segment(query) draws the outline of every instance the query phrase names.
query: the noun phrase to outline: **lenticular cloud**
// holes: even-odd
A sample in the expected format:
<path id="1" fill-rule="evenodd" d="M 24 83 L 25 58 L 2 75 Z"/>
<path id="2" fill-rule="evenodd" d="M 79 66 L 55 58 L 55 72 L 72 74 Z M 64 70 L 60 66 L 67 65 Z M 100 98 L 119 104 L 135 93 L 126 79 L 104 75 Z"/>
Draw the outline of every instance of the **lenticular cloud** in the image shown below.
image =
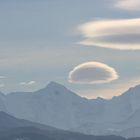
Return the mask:
<path id="1" fill-rule="evenodd" d="M 118 79 L 118 75 L 114 68 L 111 67 L 105 64 L 97 62 L 88 62 L 81 64 L 75 67 L 69 74 L 69 82 L 73 83 L 88 84 L 92 84 L 107 83 L 112 81 Z"/>
<path id="2" fill-rule="evenodd" d="M 123 50 L 140 50 L 140 18 L 136 19 L 129 19 L 111 20 L 106 20 L 94 21 L 88 22 L 79 26 L 78 29 L 80 33 L 84 38 L 80 43 L 80 44 L 88 46 L 93 46 L 107 48 Z"/>
<path id="3" fill-rule="evenodd" d="M 114 2 L 114 7 L 126 10 L 133 11 L 140 11 L 140 0 L 117 0 L 115 1 Z"/>

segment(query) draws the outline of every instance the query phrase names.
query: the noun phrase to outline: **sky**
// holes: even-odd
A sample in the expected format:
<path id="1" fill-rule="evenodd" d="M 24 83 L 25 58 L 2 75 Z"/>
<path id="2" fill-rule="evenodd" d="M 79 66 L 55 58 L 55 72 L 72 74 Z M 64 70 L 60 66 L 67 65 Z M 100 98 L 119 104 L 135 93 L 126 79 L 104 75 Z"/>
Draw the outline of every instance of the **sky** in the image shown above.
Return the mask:
<path id="1" fill-rule="evenodd" d="M 0 91 L 6 93 L 18 91 L 34 91 L 44 87 L 51 81 L 55 81 L 62 84 L 82 97 L 93 98 L 102 97 L 108 99 L 121 94 L 130 87 L 140 84 L 140 7 L 140 0 L 69 0 L 5 0 L 1 0 L 0 3 L 0 78 Z"/>

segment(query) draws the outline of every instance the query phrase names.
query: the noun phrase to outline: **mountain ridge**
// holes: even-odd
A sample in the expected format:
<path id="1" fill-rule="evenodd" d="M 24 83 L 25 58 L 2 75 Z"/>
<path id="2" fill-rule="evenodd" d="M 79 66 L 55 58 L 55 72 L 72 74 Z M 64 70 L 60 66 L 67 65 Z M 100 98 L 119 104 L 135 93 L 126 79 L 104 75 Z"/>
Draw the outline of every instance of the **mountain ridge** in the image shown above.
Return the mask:
<path id="1" fill-rule="evenodd" d="M 128 90 L 127 90 L 122 94 L 118 96 L 114 96 L 114 97 L 110 99 L 106 99 L 102 97 L 98 97 L 94 99 L 93 97 L 93 99 L 89 99 L 85 97 L 81 97 L 80 95 L 75 93 L 69 89 L 67 88 L 63 85 L 59 83 L 54 81 L 50 81 L 45 87 L 31 92 L 26 91 L 22 92 L 24 91 L 17 91 L 11 92 L 7 94 L 4 93 L 0 91 L 0 98 L 1 96 L 5 97 L 7 95 L 15 94 L 20 93 L 21 95 L 21 93 L 25 94 L 28 93 L 26 94 L 32 93 L 36 93 L 40 91 L 48 90 L 49 89 L 54 90 L 54 86 L 55 88 L 56 89 L 67 90 L 76 95 L 82 98 L 89 100 L 106 100 L 104 101 L 108 100 L 107 101 L 121 97 L 127 94 L 128 92 L 129 91 L 130 91 L 136 88 L 139 88 L 140 91 L 140 85 L 138 85 L 128 88 Z"/>
<path id="2" fill-rule="evenodd" d="M 133 118 L 137 118 L 135 122 L 139 121 L 136 112 L 139 108 L 140 110 L 139 86 L 134 87 L 125 92 L 122 96 L 116 97 L 111 100 L 106 100 L 98 98 L 99 99 L 89 99 L 83 98 L 68 89 L 62 85 L 52 81 L 49 85 L 44 88 L 34 92 L 17 92 L 13 94 L 12 93 L 5 96 L 5 100 L 4 103 L 6 107 L 6 111 L 12 115 L 22 119 L 24 119 L 47 125 L 61 129 L 72 130 L 88 134 L 118 134 L 118 130 L 124 131 L 130 128 L 132 124 L 126 125 L 125 121 L 129 120 L 129 118 L 132 118 L 132 122 L 134 121 Z M 136 122 L 133 128 L 138 127 Z M 120 133 L 120 135 L 124 135 Z M 114 132 L 111 131 L 114 130 Z"/>

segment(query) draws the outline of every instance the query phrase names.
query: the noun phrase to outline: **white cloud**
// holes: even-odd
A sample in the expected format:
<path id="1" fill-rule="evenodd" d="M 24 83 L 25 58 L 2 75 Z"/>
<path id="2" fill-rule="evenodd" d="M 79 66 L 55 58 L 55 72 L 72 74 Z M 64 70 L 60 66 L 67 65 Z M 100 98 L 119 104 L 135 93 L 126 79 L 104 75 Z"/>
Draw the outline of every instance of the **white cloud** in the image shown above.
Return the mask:
<path id="1" fill-rule="evenodd" d="M 31 86 L 36 84 L 36 81 L 30 81 L 28 82 L 21 82 L 20 85 L 25 86 Z"/>
<path id="2" fill-rule="evenodd" d="M 80 33 L 84 38 L 84 40 L 80 42 L 80 44 L 90 46 L 96 46 L 106 48 L 116 49 L 125 50 L 140 50 L 140 18 L 136 18 L 138 19 L 127 19 L 109 20 L 101 20 L 88 22 L 79 26 L 78 29 Z"/>
<path id="3" fill-rule="evenodd" d="M 121 9 L 135 11 L 140 11 L 140 0 L 115 0 L 115 2 L 114 6 Z"/>
<path id="4" fill-rule="evenodd" d="M 88 84 L 92 84 L 107 83 L 112 81 L 118 79 L 118 75 L 114 68 L 111 67 L 105 64 L 97 62 L 88 62 L 81 64 L 75 67 L 69 74 L 69 82 L 73 83 Z"/>

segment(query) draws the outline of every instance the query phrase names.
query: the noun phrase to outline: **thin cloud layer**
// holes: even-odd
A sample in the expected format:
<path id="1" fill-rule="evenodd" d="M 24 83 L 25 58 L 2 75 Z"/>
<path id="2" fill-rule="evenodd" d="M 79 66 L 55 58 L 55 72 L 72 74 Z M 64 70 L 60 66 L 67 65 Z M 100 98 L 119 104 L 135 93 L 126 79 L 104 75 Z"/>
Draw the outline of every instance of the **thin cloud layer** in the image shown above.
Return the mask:
<path id="1" fill-rule="evenodd" d="M 0 76 L 0 79 L 6 79 L 8 77 L 4 76 Z"/>
<path id="2" fill-rule="evenodd" d="M 97 62 L 88 62 L 81 64 L 75 67 L 69 74 L 69 82 L 73 83 L 86 84 L 96 84 L 107 83 L 112 81 L 118 79 L 118 75 L 114 68 L 111 67 L 105 64 Z"/>
<path id="3" fill-rule="evenodd" d="M 84 40 L 80 42 L 80 44 L 88 46 L 95 46 L 99 47 L 115 49 L 126 50 L 140 50 L 140 18 L 136 18 L 138 19 L 128 19 L 110 20 L 104 20 L 94 21 L 88 22 L 79 26 L 78 29 L 78 30 L 80 33 L 84 38 Z"/>
<path id="4" fill-rule="evenodd" d="M 115 0 L 115 2 L 114 6 L 117 8 L 124 9 L 125 10 L 136 11 L 140 11 L 140 0 Z"/>
<path id="5" fill-rule="evenodd" d="M 30 81 L 28 82 L 21 82 L 20 85 L 25 86 L 31 86 L 36 84 L 36 81 Z"/>

